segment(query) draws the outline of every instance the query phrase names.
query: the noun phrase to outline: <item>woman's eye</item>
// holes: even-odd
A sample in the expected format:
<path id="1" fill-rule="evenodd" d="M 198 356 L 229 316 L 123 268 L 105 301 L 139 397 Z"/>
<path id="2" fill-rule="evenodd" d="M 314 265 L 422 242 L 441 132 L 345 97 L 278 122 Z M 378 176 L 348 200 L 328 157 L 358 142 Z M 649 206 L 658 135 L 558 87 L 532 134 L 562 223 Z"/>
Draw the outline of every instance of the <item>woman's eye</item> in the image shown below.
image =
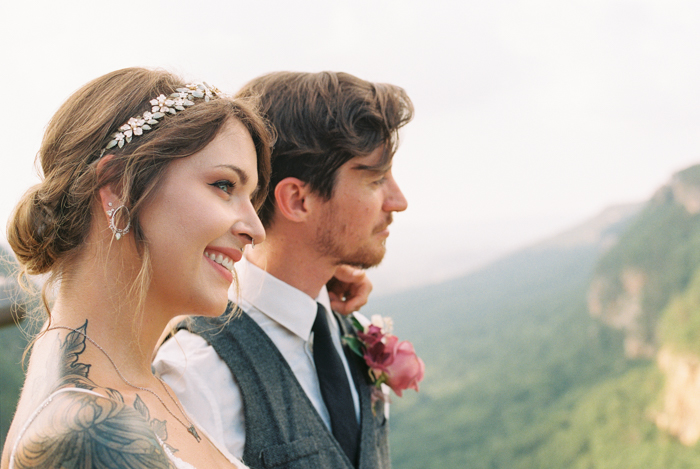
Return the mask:
<path id="1" fill-rule="evenodd" d="M 221 180 L 209 185 L 216 187 L 220 189 L 227 194 L 230 193 L 235 186 L 235 184 L 227 180 Z"/>

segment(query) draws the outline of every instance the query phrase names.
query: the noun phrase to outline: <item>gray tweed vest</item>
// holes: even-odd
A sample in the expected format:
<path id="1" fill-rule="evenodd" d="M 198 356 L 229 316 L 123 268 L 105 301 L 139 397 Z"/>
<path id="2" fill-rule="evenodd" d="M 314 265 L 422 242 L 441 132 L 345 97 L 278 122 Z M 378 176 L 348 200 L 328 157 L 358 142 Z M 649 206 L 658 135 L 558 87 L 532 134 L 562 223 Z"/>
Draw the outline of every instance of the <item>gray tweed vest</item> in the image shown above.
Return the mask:
<path id="1" fill-rule="evenodd" d="M 189 324 L 189 329 L 207 340 L 232 371 L 241 390 L 244 407 L 246 438 L 243 461 L 252 468 L 325 469 L 350 469 L 354 467 L 310 401 L 284 358 L 263 330 L 244 312 L 235 319 L 226 323 L 224 316 L 216 318 L 198 317 Z M 361 415 L 361 433 L 358 469 L 391 469 L 388 445 L 388 423 L 384 416 L 383 402 L 375 406 L 376 414 L 371 409 L 371 387 L 366 378 L 368 369 L 361 358 L 346 349 L 346 353 L 360 397 Z M 353 332 L 348 321 L 339 316 L 339 321 L 344 334 Z M 228 313 L 233 306 L 229 303 Z"/>

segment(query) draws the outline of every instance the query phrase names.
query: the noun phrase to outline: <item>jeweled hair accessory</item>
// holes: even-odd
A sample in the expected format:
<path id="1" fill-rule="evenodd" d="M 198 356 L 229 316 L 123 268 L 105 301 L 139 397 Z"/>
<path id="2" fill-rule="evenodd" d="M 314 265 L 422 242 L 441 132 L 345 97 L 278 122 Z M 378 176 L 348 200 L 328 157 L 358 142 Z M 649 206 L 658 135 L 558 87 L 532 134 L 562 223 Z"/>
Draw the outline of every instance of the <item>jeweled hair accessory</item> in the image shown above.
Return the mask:
<path id="1" fill-rule="evenodd" d="M 146 111 L 140 116 L 130 118 L 125 124 L 119 127 L 118 131 L 112 134 L 109 142 L 103 150 L 102 155 L 105 151 L 115 147 L 122 148 L 125 143 L 130 143 L 133 137 L 142 135 L 144 131 L 152 130 L 152 125 L 156 125 L 166 114 L 175 114 L 195 104 L 194 99 L 203 99 L 207 102 L 214 97 L 223 95 L 217 88 L 204 83 L 196 84 L 186 84 L 168 97 L 162 94 L 149 102 L 152 106 L 151 111 Z"/>

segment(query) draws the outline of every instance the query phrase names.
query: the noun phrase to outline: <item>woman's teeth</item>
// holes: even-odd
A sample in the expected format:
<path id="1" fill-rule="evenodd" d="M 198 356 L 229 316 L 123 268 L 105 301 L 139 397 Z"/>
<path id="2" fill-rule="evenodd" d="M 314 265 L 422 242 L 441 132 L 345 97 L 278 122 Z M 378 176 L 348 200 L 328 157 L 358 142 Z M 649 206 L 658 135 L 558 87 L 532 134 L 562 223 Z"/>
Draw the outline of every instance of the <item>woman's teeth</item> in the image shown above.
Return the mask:
<path id="1" fill-rule="evenodd" d="M 229 270 L 232 271 L 234 267 L 234 262 L 229 258 L 225 256 L 220 253 L 216 253 L 216 254 L 205 251 L 205 256 Z"/>

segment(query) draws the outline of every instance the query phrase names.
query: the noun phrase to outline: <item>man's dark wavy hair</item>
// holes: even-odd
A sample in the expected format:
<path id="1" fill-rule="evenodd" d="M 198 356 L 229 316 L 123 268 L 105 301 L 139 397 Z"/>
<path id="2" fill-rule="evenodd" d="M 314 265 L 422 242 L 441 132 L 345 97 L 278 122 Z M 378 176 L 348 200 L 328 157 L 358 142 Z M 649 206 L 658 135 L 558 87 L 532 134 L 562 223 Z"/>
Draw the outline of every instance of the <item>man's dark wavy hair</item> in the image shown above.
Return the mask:
<path id="1" fill-rule="evenodd" d="M 311 190 L 328 200 L 332 197 L 338 168 L 354 157 L 367 155 L 383 145 L 384 156 L 378 167 L 388 167 L 398 146 L 398 131 L 413 118 L 413 105 L 405 90 L 395 85 L 368 82 L 346 73 L 334 72 L 307 73 L 293 72 L 274 72 L 252 80 L 237 93 L 237 97 L 257 99 L 260 111 L 276 128 L 277 138 L 272 154 L 272 170 L 268 194 L 259 212 L 263 225 L 267 228 L 271 225 L 275 208 L 275 188 L 280 181 L 288 177 L 295 177 L 311 185 Z"/>

